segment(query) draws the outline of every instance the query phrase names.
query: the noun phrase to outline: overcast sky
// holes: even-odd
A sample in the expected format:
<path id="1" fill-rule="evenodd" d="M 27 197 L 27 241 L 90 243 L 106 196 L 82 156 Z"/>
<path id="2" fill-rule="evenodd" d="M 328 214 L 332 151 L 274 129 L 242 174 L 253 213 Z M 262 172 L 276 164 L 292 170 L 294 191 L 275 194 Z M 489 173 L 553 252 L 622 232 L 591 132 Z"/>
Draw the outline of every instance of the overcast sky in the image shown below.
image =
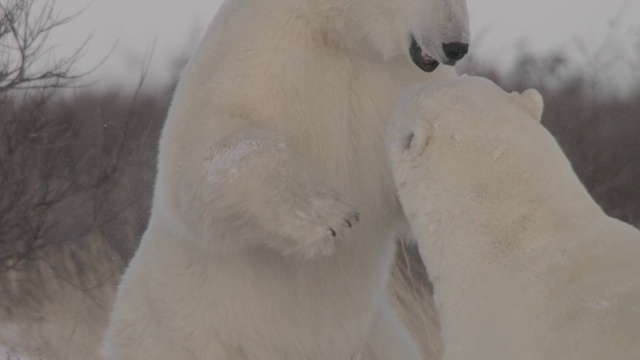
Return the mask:
<path id="1" fill-rule="evenodd" d="M 637 58 L 640 47 L 640 0 L 468 0 L 472 35 L 472 52 L 482 58 L 505 67 L 523 42 L 532 50 L 539 52 L 561 49 L 570 55 L 581 53 L 580 46 L 584 46 L 589 55 L 610 55 L 611 67 L 625 67 L 626 71 L 636 71 L 640 63 Z M 57 53 L 62 54 L 76 47 L 84 37 L 93 34 L 83 65 L 90 66 L 106 55 L 112 47 L 116 46 L 115 51 L 96 74 L 98 78 L 119 82 L 134 79 L 145 53 L 156 43 L 152 66 L 152 77 L 160 79 L 167 78 L 171 61 L 192 48 L 213 16 L 221 0 L 57 0 L 57 6 L 64 15 L 86 8 L 79 18 L 56 33 L 52 40 L 58 44 Z M 632 61 L 637 62 L 634 67 L 627 66 Z"/>

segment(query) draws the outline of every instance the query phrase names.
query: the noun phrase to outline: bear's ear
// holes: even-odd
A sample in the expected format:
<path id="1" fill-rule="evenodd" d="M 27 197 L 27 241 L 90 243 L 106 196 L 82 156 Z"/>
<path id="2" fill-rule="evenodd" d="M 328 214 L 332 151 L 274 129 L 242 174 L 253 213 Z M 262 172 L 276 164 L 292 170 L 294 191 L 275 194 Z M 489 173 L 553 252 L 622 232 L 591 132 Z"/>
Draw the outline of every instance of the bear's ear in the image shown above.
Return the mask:
<path id="1" fill-rule="evenodd" d="M 410 159 L 414 159 L 422 153 L 428 144 L 434 132 L 434 128 L 432 124 L 422 121 L 416 121 L 406 133 L 401 140 L 402 152 Z"/>
<path id="2" fill-rule="evenodd" d="M 541 95 L 537 90 L 531 88 L 526 90 L 520 94 L 513 94 L 516 102 L 526 111 L 538 121 L 541 121 L 544 105 L 543 99 Z"/>

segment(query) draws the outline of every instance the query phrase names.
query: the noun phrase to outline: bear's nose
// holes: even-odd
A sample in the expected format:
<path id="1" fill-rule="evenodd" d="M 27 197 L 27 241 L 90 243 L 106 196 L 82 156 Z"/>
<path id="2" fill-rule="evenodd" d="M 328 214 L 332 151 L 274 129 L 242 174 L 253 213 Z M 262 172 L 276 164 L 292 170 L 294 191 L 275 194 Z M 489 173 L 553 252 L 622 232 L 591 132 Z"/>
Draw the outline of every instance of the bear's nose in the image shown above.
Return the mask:
<path id="1" fill-rule="evenodd" d="M 466 43 L 454 42 L 452 43 L 444 43 L 443 48 L 444 52 L 448 59 L 453 61 L 457 61 L 463 58 L 467 54 L 469 45 Z"/>

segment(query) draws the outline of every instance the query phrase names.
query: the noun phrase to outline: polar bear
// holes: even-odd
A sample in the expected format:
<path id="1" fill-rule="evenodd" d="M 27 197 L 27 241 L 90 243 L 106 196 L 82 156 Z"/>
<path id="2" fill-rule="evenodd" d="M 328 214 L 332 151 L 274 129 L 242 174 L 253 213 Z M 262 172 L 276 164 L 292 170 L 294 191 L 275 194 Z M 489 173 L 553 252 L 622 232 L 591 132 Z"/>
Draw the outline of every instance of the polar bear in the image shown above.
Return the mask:
<path id="1" fill-rule="evenodd" d="M 220 8 L 193 58 L 182 73 L 160 140 L 158 170 L 149 225 L 119 287 L 104 344 L 108 359 L 162 359 L 362 360 L 420 359 L 416 345 L 388 303 L 386 288 L 395 249 L 394 235 L 405 223 L 387 163 L 383 135 L 399 91 L 412 84 L 456 75 L 450 66 L 466 54 L 469 40 L 468 19 L 465 0 L 227 0 Z"/>
<path id="2" fill-rule="evenodd" d="M 581 184 L 554 138 L 540 123 L 543 105 L 540 94 L 532 89 L 519 93 L 508 94 L 485 78 L 461 77 L 412 87 L 403 93 L 392 116 L 385 140 L 399 197 L 434 285 L 434 297 L 441 321 L 445 360 L 539 360 L 558 359 L 567 360 L 640 359 L 640 232 L 631 226 L 606 216 Z"/>

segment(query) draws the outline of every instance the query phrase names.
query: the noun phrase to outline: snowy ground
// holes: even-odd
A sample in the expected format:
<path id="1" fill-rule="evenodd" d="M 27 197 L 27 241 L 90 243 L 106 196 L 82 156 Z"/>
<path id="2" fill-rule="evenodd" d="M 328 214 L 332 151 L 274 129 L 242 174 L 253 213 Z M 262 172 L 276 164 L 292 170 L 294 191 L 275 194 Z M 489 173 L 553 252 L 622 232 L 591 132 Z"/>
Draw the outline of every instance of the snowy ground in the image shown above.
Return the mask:
<path id="1" fill-rule="evenodd" d="M 32 357 L 27 355 L 19 349 L 14 349 L 10 348 L 0 345 L 0 360 L 45 360 L 38 357 Z"/>
<path id="2" fill-rule="evenodd" d="M 24 337 L 24 327 L 12 322 L 2 321 L 0 324 L 0 360 L 47 360 L 38 356 L 28 355 L 24 348 L 18 346 L 8 345 L 5 344 L 20 344 L 24 342 L 16 341 Z"/>

